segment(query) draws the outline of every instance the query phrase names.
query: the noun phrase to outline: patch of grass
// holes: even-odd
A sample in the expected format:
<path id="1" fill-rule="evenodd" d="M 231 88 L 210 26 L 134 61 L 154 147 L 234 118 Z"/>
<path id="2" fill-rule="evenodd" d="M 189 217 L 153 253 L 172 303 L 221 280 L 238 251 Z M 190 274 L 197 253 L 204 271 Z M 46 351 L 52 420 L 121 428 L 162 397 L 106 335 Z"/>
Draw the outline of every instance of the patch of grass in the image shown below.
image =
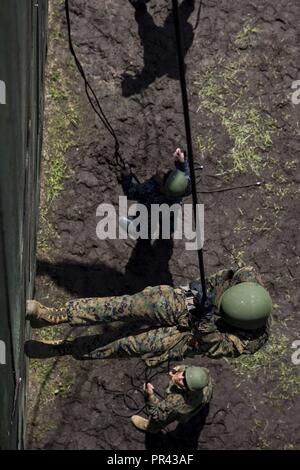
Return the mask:
<path id="1" fill-rule="evenodd" d="M 47 110 L 48 117 L 46 131 L 46 138 L 44 148 L 46 195 L 46 200 L 48 204 L 52 203 L 60 193 L 63 188 L 63 180 L 70 174 L 65 161 L 65 155 L 68 150 L 76 145 L 74 129 L 77 127 L 79 114 L 76 105 L 72 92 L 68 87 L 68 78 L 63 68 L 60 67 L 56 61 L 50 61 L 48 75 L 46 81 L 46 90 L 48 103 Z"/>
<path id="2" fill-rule="evenodd" d="M 261 450 L 269 450 L 271 449 L 271 445 L 267 439 L 266 437 L 260 436 L 259 436 L 257 444 L 257 448 Z"/>
<path id="3" fill-rule="evenodd" d="M 50 248 L 49 240 L 53 240 L 58 238 L 58 235 L 48 217 L 48 209 L 46 205 L 42 203 L 40 209 L 39 220 L 39 224 L 40 228 L 39 229 L 37 243 L 37 247 L 38 253 L 47 253 Z"/>
<path id="4" fill-rule="evenodd" d="M 35 385 L 40 395 L 40 406 L 43 406 L 54 400 L 56 396 L 65 397 L 69 396 L 75 383 L 76 375 L 74 371 L 70 370 L 70 368 L 61 364 L 55 368 L 53 359 L 49 359 L 45 360 L 31 360 L 31 371 L 34 375 Z"/>
<path id="5" fill-rule="evenodd" d="M 79 122 L 79 105 L 78 100 L 68 84 L 74 79 L 75 65 L 68 58 L 67 65 L 57 58 L 57 49 L 66 47 L 66 40 L 60 32 L 58 19 L 60 0 L 51 1 L 50 10 L 49 47 L 45 85 L 45 118 L 43 152 L 42 169 L 42 183 L 40 213 L 40 227 L 38 237 L 38 253 L 47 253 L 49 249 L 49 241 L 57 236 L 54 228 L 49 220 L 52 205 L 62 191 L 64 184 L 64 180 L 72 175 L 65 161 L 65 156 L 68 150 L 77 145 L 75 132 Z"/>
<path id="6" fill-rule="evenodd" d="M 247 71 L 252 58 L 247 51 L 242 52 L 232 49 L 231 59 L 220 59 L 214 66 L 209 68 L 196 83 L 199 87 L 199 98 L 200 102 L 198 110 L 207 111 L 216 118 L 230 139 L 232 149 L 220 160 L 221 175 L 227 173 L 232 174 L 252 172 L 258 175 L 264 166 L 268 164 L 269 160 L 268 152 L 272 146 L 272 140 L 276 127 L 276 122 L 270 115 L 265 112 L 265 108 L 259 98 L 249 101 L 249 83 L 247 77 Z M 234 43 L 243 44 L 257 30 L 247 23 L 238 34 Z M 209 146 L 207 144 L 201 147 L 202 153 L 209 152 Z M 223 168 L 226 163 L 226 170 Z"/>
<path id="7" fill-rule="evenodd" d="M 238 32 L 234 40 L 234 45 L 239 48 L 244 49 L 250 45 L 251 45 L 252 39 L 253 39 L 253 35 L 258 32 L 258 29 L 255 27 L 250 23 L 245 23 L 241 30 Z"/>
<path id="8" fill-rule="evenodd" d="M 246 266 L 246 263 L 244 259 L 245 252 L 241 249 L 236 249 L 233 245 L 230 251 L 230 254 L 231 262 L 239 268 Z"/>
<path id="9" fill-rule="evenodd" d="M 45 404 L 54 399 L 58 395 L 64 397 L 69 395 L 75 382 L 75 372 L 70 367 L 68 363 L 66 364 L 59 359 L 59 363 L 55 364 L 57 360 L 51 358 L 46 360 L 31 360 L 31 370 L 34 374 L 36 387 L 38 388 L 41 394 L 41 403 Z M 49 327 L 50 328 L 43 328 L 35 330 L 34 337 L 37 341 L 46 342 L 53 342 L 65 339 L 65 336 L 62 328 L 57 327 L 53 328 Z"/>
<path id="10" fill-rule="evenodd" d="M 199 136 L 197 139 L 197 144 L 198 150 L 202 157 L 203 158 L 207 156 L 211 156 L 213 153 L 216 146 L 215 142 L 211 134 L 206 136 L 202 137 Z"/>
<path id="11" fill-rule="evenodd" d="M 233 360 L 233 363 L 239 373 L 243 375 L 246 375 L 250 378 L 259 371 L 265 370 L 276 360 L 281 359 L 282 355 L 286 353 L 288 348 L 289 343 L 288 339 L 284 336 L 271 336 L 267 345 L 254 354 L 246 355 L 241 356 Z"/>
<path id="12" fill-rule="evenodd" d="M 272 133 L 272 127 L 270 119 L 266 119 L 255 105 L 241 106 L 232 112 L 225 111 L 222 116 L 221 120 L 222 124 L 226 130 L 232 143 L 232 147 L 227 157 L 232 160 L 232 173 L 244 173 L 251 171 L 258 175 L 260 173 L 262 165 L 266 163 L 262 151 L 266 151 L 272 144 L 271 131 Z"/>
<path id="13" fill-rule="evenodd" d="M 239 234 L 243 231 L 247 229 L 247 227 L 244 221 L 243 221 L 239 219 L 236 224 L 233 228 L 233 230 L 235 234 Z"/>
<path id="14" fill-rule="evenodd" d="M 287 337 L 281 334 L 273 334 L 266 346 L 254 354 L 241 356 L 232 361 L 236 371 L 240 376 L 253 381 L 258 375 L 263 376 L 272 384 L 272 390 L 266 395 L 271 401 L 286 400 L 290 399 L 295 396 L 300 394 L 300 368 L 292 364 L 291 360 L 290 341 Z"/>

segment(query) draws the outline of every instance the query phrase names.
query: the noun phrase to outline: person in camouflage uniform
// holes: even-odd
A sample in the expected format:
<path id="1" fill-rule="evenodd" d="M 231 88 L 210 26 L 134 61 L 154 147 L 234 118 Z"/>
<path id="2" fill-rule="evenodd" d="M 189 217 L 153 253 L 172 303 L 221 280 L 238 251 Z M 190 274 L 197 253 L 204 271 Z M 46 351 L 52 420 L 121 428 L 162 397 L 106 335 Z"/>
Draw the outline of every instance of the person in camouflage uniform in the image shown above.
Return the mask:
<path id="1" fill-rule="evenodd" d="M 222 320 L 219 303 L 224 292 L 233 286 L 246 282 L 254 282 L 262 285 L 262 280 L 252 267 L 244 267 L 237 270 L 222 270 L 207 279 L 208 293 L 212 296 L 213 310 L 213 317 L 200 319 L 194 315 L 194 299 L 190 297 L 187 288 L 174 288 L 170 286 L 147 287 L 140 293 L 115 297 L 91 298 L 72 300 L 61 309 L 53 309 L 45 307 L 35 301 L 28 301 L 27 316 L 33 327 L 37 327 L 67 323 L 72 326 L 80 326 L 119 321 L 141 320 L 152 327 L 148 330 L 119 339 L 102 346 L 99 336 L 80 338 L 53 344 L 30 341 L 26 343 L 26 352 L 31 357 L 46 357 L 69 354 L 78 359 L 98 359 L 133 356 L 142 357 L 148 366 L 154 366 L 167 360 L 174 360 L 198 354 L 204 354 L 212 358 L 230 357 L 257 352 L 265 343 L 269 336 L 270 317 L 261 328 L 249 331 L 231 326 Z"/>
<path id="2" fill-rule="evenodd" d="M 144 388 L 147 407 L 148 420 L 137 415 L 132 416 L 131 420 L 134 425 L 140 430 L 152 433 L 158 432 L 174 421 L 185 422 L 189 421 L 192 417 L 199 413 L 204 406 L 208 404 L 211 399 L 213 390 L 213 386 L 209 371 L 205 368 L 185 365 L 180 365 L 173 368 L 170 372 L 170 381 L 166 391 L 166 398 L 160 400 L 155 396 L 153 384 L 149 383 L 145 384 Z"/>
<path id="3" fill-rule="evenodd" d="M 172 205 L 176 203 L 182 203 L 182 198 L 191 194 L 191 185 L 189 165 L 184 152 L 178 147 L 174 153 L 174 161 L 175 169 L 178 170 L 184 174 L 186 179 L 186 187 L 182 195 L 175 195 L 167 194 L 164 189 L 164 185 L 171 170 L 163 167 L 158 169 L 155 175 L 142 183 L 135 183 L 133 174 L 128 170 L 123 170 L 121 182 L 124 193 L 130 200 L 136 200 L 138 203 L 143 204 L 151 211 L 151 204 L 165 204 Z"/>
<path id="4" fill-rule="evenodd" d="M 154 176 L 142 183 L 138 183 L 134 182 L 134 176 L 129 168 L 122 171 L 121 182 L 124 194 L 130 200 L 135 200 L 138 204 L 142 204 L 148 209 L 148 244 L 151 240 L 151 209 L 152 205 L 156 204 L 160 206 L 164 204 L 170 207 L 176 204 L 182 204 L 183 198 L 191 194 L 191 183 L 189 165 L 184 152 L 178 147 L 174 153 L 174 159 L 175 169 L 173 170 L 163 167 L 159 168 Z M 135 217 L 131 216 L 127 217 L 120 217 L 120 224 L 122 228 L 130 233 L 130 226 L 135 227 Z M 171 211 L 170 228 L 170 233 L 174 233 L 175 225 L 174 215 Z M 160 213 L 158 227 L 160 236 L 158 237 L 162 238 L 161 234 L 162 224 L 162 216 Z M 168 246 L 172 240 L 166 239 L 164 241 Z M 138 226 L 140 222 L 136 222 Z"/>

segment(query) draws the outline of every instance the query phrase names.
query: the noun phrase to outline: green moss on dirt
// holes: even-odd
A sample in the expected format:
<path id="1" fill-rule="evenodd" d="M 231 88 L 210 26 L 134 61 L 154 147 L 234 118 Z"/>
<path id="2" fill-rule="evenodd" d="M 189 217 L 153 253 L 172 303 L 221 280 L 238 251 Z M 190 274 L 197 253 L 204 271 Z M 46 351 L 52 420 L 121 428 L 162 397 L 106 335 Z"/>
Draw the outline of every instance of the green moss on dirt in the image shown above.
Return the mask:
<path id="1" fill-rule="evenodd" d="M 266 111 L 259 98 L 248 103 L 250 81 L 247 77 L 247 72 L 253 59 L 253 53 L 248 50 L 239 51 L 239 48 L 246 49 L 251 44 L 252 36 L 259 31 L 250 24 L 246 23 L 234 39 L 230 59 L 218 59 L 215 64 L 207 69 L 197 82 L 200 89 L 199 94 L 199 109 L 206 111 L 219 120 L 220 124 L 226 132 L 231 142 L 231 148 L 220 162 L 220 174 L 231 174 L 252 172 L 259 175 L 263 167 L 268 164 L 269 158 L 268 153 L 272 146 L 272 138 L 276 128 L 276 122 Z M 201 150 L 203 154 L 208 156 L 211 152 L 215 145 L 211 138 L 208 144 L 202 143 Z M 224 164 L 230 162 L 231 168 L 225 170 Z"/>
<path id="2" fill-rule="evenodd" d="M 276 402 L 280 400 L 288 400 L 300 394 L 300 371 L 299 367 L 294 365 L 291 360 L 291 346 L 290 341 L 284 334 L 273 334 L 270 338 L 266 346 L 254 354 L 241 356 L 233 360 L 232 363 L 235 368 L 236 373 L 243 378 L 249 380 L 253 380 L 259 376 L 264 378 L 270 383 L 271 387 L 270 392 L 266 395 L 271 401 Z"/>
<path id="3" fill-rule="evenodd" d="M 58 236 L 50 220 L 51 207 L 63 189 L 64 180 L 72 175 L 65 161 L 65 156 L 68 150 L 77 145 L 75 133 L 79 120 L 79 105 L 77 99 L 70 86 L 74 79 L 75 68 L 71 58 L 65 63 L 58 59 L 57 49 L 65 47 L 66 39 L 61 36 L 57 19 L 59 12 L 58 8 L 63 3 L 59 0 L 51 2 L 49 20 L 50 24 L 49 33 L 49 45 L 45 86 L 45 123 L 42 168 L 42 178 L 40 216 L 40 226 L 38 240 L 38 250 L 40 254 L 49 252 L 49 241 Z"/>
<path id="4" fill-rule="evenodd" d="M 79 124 L 79 102 L 72 89 L 76 87 L 74 82 L 75 70 L 70 54 L 66 60 L 61 52 L 67 50 L 66 38 L 61 34 L 58 18 L 60 10 L 64 3 L 62 0 L 54 0 L 50 2 L 49 20 L 48 53 L 45 84 L 45 117 L 43 151 L 41 185 L 40 220 L 38 238 L 38 255 L 49 255 L 52 240 L 58 236 L 51 221 L 52 209 L 64 186 L 65 179 L 73 176 L 65 160 L 66 153 L 73 147 L 78 145 L 77 138 L 78 132 L 74 134 Z M 71 393 L 77 375 L 64 358 L 58 359 L 36 360 L 30 360 L 30 399 L 28 400 L 29 412 L 34 426 L 38 420 L 39 434 L 55 428 L 57 423 L 43 421 L 43 409 L 57 397 L 66 397 Z M 63 330 L 54 328 L 35 330 L 34 339 L 42 341 L 55 341 L 64 337 Z M 31 440 L 35 429 L 33 425 Z"/>

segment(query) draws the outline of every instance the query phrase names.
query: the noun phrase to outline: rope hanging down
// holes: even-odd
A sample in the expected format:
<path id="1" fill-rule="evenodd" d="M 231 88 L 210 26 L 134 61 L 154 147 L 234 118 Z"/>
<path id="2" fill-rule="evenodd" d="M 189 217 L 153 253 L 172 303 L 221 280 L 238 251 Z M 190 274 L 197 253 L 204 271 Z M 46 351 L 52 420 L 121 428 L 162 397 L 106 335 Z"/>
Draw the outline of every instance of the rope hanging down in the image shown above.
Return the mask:
<path id="1" fill-rule="evenodd" d="M 85 87 L 85 91 L 89 102 L 94 111 L 113 138 L 115 142 L 115 152 L 116 164 L 119 166 L 124 167 L 125 163 L 123 159 L 120 154 L 120 146 L 119 141 L 115 132 L 113 128 L 107 118 L 101 106 L 98 98 L 93 88 L 89 82 L 87 78 L 84 70 L 78 58 L 74 49 L 73 44 L 71 30 L 71 26 L 69 6 L 69 0 L 65 0 L 65 8 L 67 24 L 69 45 L 70 51 L 73 57 L 78 70 L 84 81 Z"/>
<path id="2" fill-rule="evenodd" d="M 197 208 L 198 200 L 195 175 L 194 166 L 193 151 L 190 122 L 188 101 L 185 76 L 185 66 L 184 62 L 181 31 L 178 4 L 178 0 L 172 0 L 173 6 L 173 13 L 176 38 L 179 67 L 181 90 L 186 134 L 187 148 L 190 169 L 192 189 L 193 206 L 195 221 L 195 225 L 197 222 Z M 203 249 L 197 249 L 201 281 L 203 295 L 202 300 L 203 306 L 207 298 L 203 254 Z"/>

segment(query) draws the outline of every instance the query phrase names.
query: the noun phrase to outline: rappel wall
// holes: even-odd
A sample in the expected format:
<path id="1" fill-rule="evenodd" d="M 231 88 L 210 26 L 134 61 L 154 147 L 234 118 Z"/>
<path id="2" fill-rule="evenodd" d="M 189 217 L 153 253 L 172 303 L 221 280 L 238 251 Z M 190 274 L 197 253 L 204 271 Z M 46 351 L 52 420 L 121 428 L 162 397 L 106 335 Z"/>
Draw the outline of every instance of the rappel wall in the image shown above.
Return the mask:
<path id="1" fill-rule="evenodd" d="M 42 135 L 44 68 L 46 52 L 46 40 L 48 0 L 1 0 L 0 5 L 0 449 L 16 449 L 24 447 L 24 442 L 26 391 L 26 363 L 23 350 L 26 333 L 25 328 L 25 299 L 32 298 L 34 286 L 36 241 L 39 197 L 39 181 Z"/>

